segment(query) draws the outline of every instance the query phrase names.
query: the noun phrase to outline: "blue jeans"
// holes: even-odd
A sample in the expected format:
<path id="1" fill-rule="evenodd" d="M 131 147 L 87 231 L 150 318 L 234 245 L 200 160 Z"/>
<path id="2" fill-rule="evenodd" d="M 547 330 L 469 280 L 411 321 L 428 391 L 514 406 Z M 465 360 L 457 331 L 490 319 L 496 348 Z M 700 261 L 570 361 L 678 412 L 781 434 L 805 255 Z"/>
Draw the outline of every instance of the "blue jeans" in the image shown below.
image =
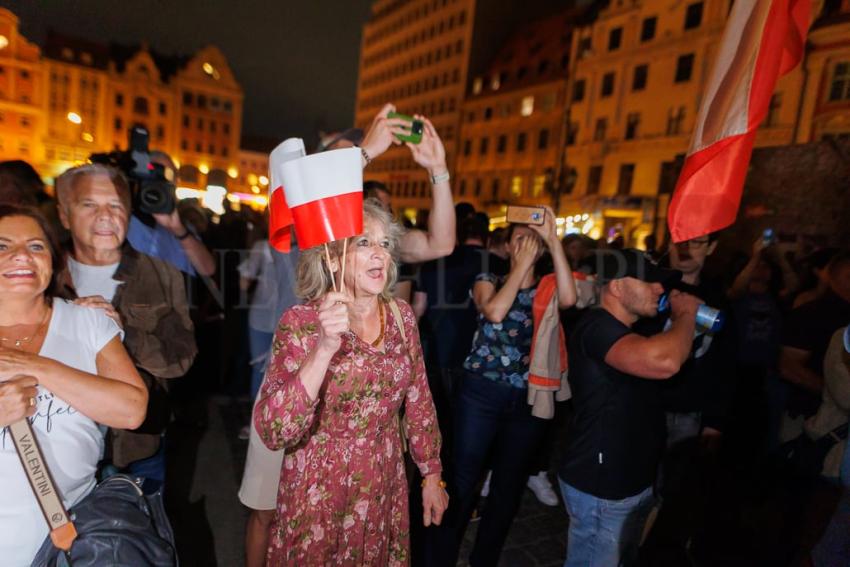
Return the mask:
<path id="1" fill-rule="evenodd" d="M 651 486 L 638 494 L 621 500 L 610 500 L 602 499 L 580 491 L 559 479 L 560 486 L 570 520 L 568 534 L 567 557 L 563 567 L 607 567 L 636 565 L 641 537 L 649 513 L 653 504 L 653 490 Z"/>
<path id="2" fill-rule="evenodd" d="M 250 395 L 253 402 L 256 398 L 261 387 L 269 357 L 269 352 L 275 334 L 254 329 L 249 326 L 249 343 L 251 370 Z"/>
<path id="3" fill-rule="evenodd" d="M 492 471 L 489 496 L 482 512 L 475 543 L 469 559 L 471 567 L 496 565 L 508 532 L 519 505 L 528 475 L 528 466 L 538 448 L 546 430 L 547 421 L 533 416 L 527 400 L 527 389 L 517 388 L 469 373 L 464 376 L 455 410 L 453 456 L 453 473 L 450 477 L 451 502 L 442 526 L 428 535 L 432 538 L 427 550 L 429 566 L 456 565 L 461 541 L 472 512 L 479 499 L 478 486 L 489 464 Z"/>

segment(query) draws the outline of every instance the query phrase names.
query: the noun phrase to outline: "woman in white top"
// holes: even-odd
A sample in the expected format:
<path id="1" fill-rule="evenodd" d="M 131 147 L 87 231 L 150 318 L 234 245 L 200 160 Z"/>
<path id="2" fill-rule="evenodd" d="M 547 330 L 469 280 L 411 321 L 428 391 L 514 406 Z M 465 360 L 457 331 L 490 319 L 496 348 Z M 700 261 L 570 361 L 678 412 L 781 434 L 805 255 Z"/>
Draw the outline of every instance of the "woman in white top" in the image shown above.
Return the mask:
<path id="1" fill-rule="evenodd" d="M 28 566 L 47 534 L 48 530 L 6 427 L 26 416 L 30 421 L 54 480 L 66 506 L 73 507 L 95 487 L 96 466 L 103 454 L 104 436 L 99 425 L 129 429 L 137 428 L 144 420 L 148 393 L 121 342 L 121 328 L 101 310 L 77 305 L 56 297 L 63 260 L 46 223 L 36 211 L 0 204 L 0 427 L 0 561 L 6 567 Z"/>

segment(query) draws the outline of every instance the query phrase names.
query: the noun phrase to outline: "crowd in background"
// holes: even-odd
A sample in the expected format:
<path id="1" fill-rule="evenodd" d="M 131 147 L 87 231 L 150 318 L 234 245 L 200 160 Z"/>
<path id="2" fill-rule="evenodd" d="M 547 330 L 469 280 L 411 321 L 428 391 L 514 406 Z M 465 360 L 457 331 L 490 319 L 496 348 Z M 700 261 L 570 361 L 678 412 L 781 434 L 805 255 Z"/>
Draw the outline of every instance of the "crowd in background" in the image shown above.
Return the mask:
<path id="1" fill-rule="evenodd" d="M 850 255 L 846 249 L 802 245 L 779 238 L 758 237 L 747 250 L 732 250 L 733 244 L 714 234 L 682 243 L 644 246 L 657 263 L 682 273 L 677 289 L 724 313 L 723 328 L 698 330 L 683 361 L 658 387 L 666 418 L 663 457 L 645 507 L 647 528 L 634 536 L 645 565 L 748 564 L 745 558 L 757 558 L 770 565 L 836 565 L 850 557 L 850 451 L 846 450 L 850 395 L 850 359 L 843 334 L 850 321 Z M 150 230 L 163 230 L 190 264 L 181 271 L 167 254 L 160 258 L 138 252 L 126 242 L 132 215 L 130 190 L 115 172 L 95 165 L 76 167 L 57 180 L 55 198 L 48 196 L 37 173 L 24 162 L 0 163 L 0 204 L 36 208 L 46 219 L 42 241 L 54 230 L 68 265 L 55 297 L 101 309 L 108 319 L 96 321 L 100 335 L 92 338 L 95 353 L 119 333 L 135 370 L 134 387 L 143 381 L 149 393 L 146 423 L 111 423 L 108 415 L 94 421 L 112 426 L 104 453 L 110 468 L 143 476 L 158 487 L 171 481 L 176 495 L 187 478 L 169 479 L 166 452 L 180 424 L 204 428 L 206 398 L 212 394 L 257 399 L 281 313 L 299 301 L 294 292 L 298 250 L 286 259 L 267 245 L 267 215 L 244 207 L 216 216 L 193 200 L 183 200 L 169 217 L 140 219 Z M 443 440 L 441 457 L 451 499 L 444 525 L 426 529 L 411 521 L 414 540 L 421 538 L 427 551 L 412 561 L 444 566 L 457 560 L 459 540 L 476 508 L 481 519 L 471 564 L 495 565 L 526 485 L 544 505 L 558 506 L 578 473 L 557 460 L 577 412 L 572 400 L 554 401 L 549 421 L 534 416 L 527 400 L 530 349 L 539 320 L 530 308 L 548 274 L 554 274 L 558 325 L 553 331 L 573 366 L 572 335 L 600 302 L 596 265 L 604 251 L 622 248 L 622 241 L 593 240 L 577 233 L 557 238 L 553 215 L 543 228 L 512 225 L 490 231 L 490 218 L 467 203 L 455 204 L 456 244 L 452 252 L 413 258 L 401 265 L 396 295 L 410 304 L 417 319 L 427 377 Z M 651 338 L 669 329 L 669 315 L 650 313 L 634 325 L 635 333 Z M 370 182 L 364 190 L 391 213 L 392 196 L 382 184 Z M 43 321 L 21 322 L 35 337 Z M 407 228 L 428 231 L 425 218 Z M 250 438 L 252 425 L 245 423 L 239 438 Z M 3 352 L 18 338 L 4 335 Z M 21 383 L 19 391 L 31 394 L 33 385 Z M 568 502 L 570 518 L 581 516 Z M 269 518 L 257 524 L 267 531 Z"/>

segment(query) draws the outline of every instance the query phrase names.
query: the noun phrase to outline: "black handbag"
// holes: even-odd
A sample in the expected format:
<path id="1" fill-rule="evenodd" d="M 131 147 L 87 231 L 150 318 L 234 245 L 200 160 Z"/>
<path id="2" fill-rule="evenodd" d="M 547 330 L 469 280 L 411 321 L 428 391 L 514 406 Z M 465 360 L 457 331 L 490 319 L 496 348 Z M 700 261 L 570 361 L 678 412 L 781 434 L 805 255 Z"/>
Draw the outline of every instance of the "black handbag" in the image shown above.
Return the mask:
<path id="1" fill-rule="evenodd" d="M 77 532 L 77 536 L 70 550 L 66 552 L 56 548 L 50 538 L 46 539 L 33 560 L 31 567 L 99 567 L 104 566 L 149 567 L 176 567 L 178 563 L 173 532 L 164 510 L 161 490 L 151 495 L 144 494 L 141 488 L 141 481 L 121 473 L 107 478 L 69 512 Z"/>
<path id="2" fill-rule="evenodd" d="M 148 496 L 141 489 L 142 479 L 135 479 L 125 475 L 114 475 L 103 481 L 68 513 L 65 508 L 29 422 L 24 419 L 8 427 L 25 472 L 50 530 L 50 535 L 44 542 L 32 562 L 31 567 L 177 567 L 178 563 L 173 533 L 165 512 L 160 491 Z"/>
<path id="3" fill-rule="evenodd" d="M 781 445 L 779 449 L 779 456 L 787 472 L 796 478 L 817 478 L 821 473 L 825 459 L 832 448 L 837 444 L 846 440 L 848 433 L 848 423 L 844 423 L 814 441 L 804 432 L 797 437 Z"/>

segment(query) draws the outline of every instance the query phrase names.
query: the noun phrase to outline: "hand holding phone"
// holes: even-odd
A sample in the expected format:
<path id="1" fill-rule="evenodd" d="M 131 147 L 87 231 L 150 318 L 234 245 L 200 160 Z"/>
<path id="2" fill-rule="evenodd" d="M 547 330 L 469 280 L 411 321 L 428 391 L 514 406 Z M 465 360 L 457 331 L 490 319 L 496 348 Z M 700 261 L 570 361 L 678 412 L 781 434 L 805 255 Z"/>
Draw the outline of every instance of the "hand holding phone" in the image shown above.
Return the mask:
<path id="1" fill-rule="evenodd" d="M 391 119 L 395 118 L 404 120 L 409 124 L 403 128 L 409 133 L 403 134 L 396 134 L 396 137 L 403 142 L 409 142 L 413 144 L 419 144 L 421 141 L 424 128 L 423 122 L 410 116 L 395 112 L 390 112 L 386 117 Z"/>
<path id="2" fill-rule="evenodd" d="M 507 207 L 506 218 L 507 223 L 515 223 L 533 225 L 543 225 L 545 220 L 545 208 L 534 206 L 522 206 L 510 205 Z"/>

